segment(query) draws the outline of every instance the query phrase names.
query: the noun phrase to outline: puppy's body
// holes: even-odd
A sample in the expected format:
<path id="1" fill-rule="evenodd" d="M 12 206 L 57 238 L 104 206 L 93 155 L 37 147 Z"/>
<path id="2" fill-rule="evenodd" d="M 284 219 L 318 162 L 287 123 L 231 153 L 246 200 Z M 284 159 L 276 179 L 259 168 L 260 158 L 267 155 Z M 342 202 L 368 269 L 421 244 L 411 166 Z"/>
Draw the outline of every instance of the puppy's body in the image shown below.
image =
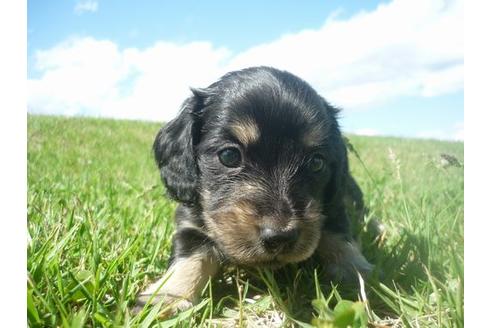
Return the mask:
<path id="1" fill-rule="evenodd" d="M 371 268 L 351 238 L 349 221 L 346 214 L 346 198 L 355 194 L 349 190 L 360 190 L 348 171 L 347 153 L 336 119 L 337 112 L 305 82 L 290 73 L 266 67 L 257 67 L 229 73 L 207 88 L 193 91 L 193 95 L 185 101 L 179 116 L 160 130 L 154 144 L 155 157 L 170 196 L 181 203 L 176 212 L 176 231 L 167 275 L 138 296 L 138 304 L 145 304 L 154 293 L 153 302 L 173 302 L 172 310 L 185 308 L 194 302 L 210 277 L 225 263 L 241 265 L 278 267 L 290 263 L 303 261 L 316 254 L 331 275 L 344 279 L 354 274 L 356 270 L 366 272 Z M 363 209 L 362 196 L 356 192 L 355 206 Z"/>

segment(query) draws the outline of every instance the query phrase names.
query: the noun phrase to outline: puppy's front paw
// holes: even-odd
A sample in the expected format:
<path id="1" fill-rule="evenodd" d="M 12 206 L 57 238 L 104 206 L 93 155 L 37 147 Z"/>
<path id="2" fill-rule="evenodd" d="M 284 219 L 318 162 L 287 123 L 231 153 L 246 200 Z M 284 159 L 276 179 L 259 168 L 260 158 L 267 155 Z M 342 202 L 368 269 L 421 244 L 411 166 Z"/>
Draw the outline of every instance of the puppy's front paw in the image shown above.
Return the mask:
<path id="1" fill-rule="evenodd" d="M 205 286 L 209 278 L 215 274 L 218 269 L 217 261 L 206 253 L 197 253 L 192 256 L 177 258 L 163 277 L 151 285 L 144 291 L 138 295 L 135 306 L 132 310 L 132 313 L 137 313 L 141 311 L 148 302 L 151 305 L 160 305 L 162 310 L 159 316 L 164 317 L 176 314 L 178 311 L 187 310 L 199 299 L 200 293 Z"/>

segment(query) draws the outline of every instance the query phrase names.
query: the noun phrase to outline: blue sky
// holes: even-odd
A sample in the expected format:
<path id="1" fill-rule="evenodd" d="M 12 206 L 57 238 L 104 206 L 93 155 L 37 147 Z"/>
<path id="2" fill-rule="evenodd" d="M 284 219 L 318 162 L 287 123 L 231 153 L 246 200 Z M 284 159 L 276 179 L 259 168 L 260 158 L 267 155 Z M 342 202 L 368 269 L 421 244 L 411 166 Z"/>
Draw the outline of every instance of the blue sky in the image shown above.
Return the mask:
<path id="1" fill-rule="evenodd" d="M 341 124 L 345 132 L 463 140 L 463 6 L 461 1 L 406 0 L 384 1 L 254 1 L 241 2 L 223 1 L 129 1 L 115 0 L 43 1 L 28 1 L 28 110 L 33 113 L 94 116 L 166 121 L 177 113 L 180 103 L 189 93 L 188 86 L 201 87 L 208 85 L 228 70 L 255 65 L 270 65 L 291 71 L 309 82 L 330 102 L 343 108 Z"/>

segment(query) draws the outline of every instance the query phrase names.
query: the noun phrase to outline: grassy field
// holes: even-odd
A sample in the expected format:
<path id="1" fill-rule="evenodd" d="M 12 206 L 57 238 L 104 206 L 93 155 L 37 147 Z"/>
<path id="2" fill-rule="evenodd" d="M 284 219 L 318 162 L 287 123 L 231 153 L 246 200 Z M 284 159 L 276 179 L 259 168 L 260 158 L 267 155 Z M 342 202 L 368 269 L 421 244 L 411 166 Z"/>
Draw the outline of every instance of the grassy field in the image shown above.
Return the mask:
<path id="1" fill-rule="evenodd" d="M 137 292 L 165 269 L 169 254 L 175 204 L 164 197 L 164 190 L 152 157 L 151 144 L 160 124 L 126 121 L 28 116 L 28 277 L 27 314 L 30 327 L 62 327 L 125 327 L 254 326 L 383 327 L 462 327 L 464 322 L 463 303 L 464 246 L 463 211 L 464 182 L 463 171 L 463 143 L 456 143 L 392 138 L 348 136 L 359 155 L 351 154 L 351 170 L 363 189 L 369 210 L 366 220 L 377 218 L 385 225 L 384 237 L 376 241 L 364 234 L 362 240 L 364 252 L 382 276 L 366 280 L 364 290 L 318 283 L 315 267 L 299 268 L 294 265 L 278 271 L 226 270 L 221 277 L 210 282 L 203 292 L 202 302 L 192 309 L 166 321 L 158 321 L 156 310 L 150 309 L 135 317 L 128 313 Z M 441 157 L 442 153 L 454 156 L 461 163 L 449 166 Z"/>

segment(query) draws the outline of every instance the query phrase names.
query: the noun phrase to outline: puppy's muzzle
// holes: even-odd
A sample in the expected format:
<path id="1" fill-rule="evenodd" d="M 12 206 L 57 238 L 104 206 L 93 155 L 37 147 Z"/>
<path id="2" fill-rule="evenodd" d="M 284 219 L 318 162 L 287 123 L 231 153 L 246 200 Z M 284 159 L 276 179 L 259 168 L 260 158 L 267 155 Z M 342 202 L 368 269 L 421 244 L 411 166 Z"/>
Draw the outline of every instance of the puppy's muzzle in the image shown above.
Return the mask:
<path id="1" fill-rule="evenodd" d="M 278 230 L 271 228 L 263 228 L 260 234 L 260 238 L 266 250 L 271 253 L 275 253 L 285 249 L 291 248 L 297 240 L 300 232 L 296 229 L 282 230 Z"/>

